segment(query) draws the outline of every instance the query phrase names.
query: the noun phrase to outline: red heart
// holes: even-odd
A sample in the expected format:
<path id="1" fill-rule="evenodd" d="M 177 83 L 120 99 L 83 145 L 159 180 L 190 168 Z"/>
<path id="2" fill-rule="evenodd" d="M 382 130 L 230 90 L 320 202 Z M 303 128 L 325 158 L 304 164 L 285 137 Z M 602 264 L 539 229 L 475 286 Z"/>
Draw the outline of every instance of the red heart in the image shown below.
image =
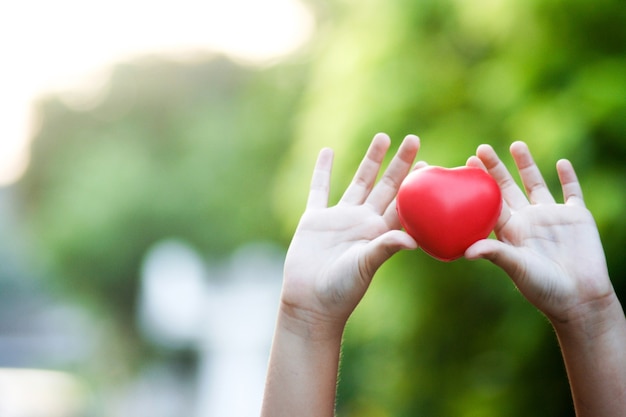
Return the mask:
<path id="1" fill-rule="evenodd" d="M 397 197 L 397 209 L 400 221 L 407 233 L 412 236 L 423 250 L 432 256 L 443 261 L 451 261 L 462 256 L 467 248 L 477 241 L 486 238 L 494 228 L 502 207 L 502 200 L 500 188 L 490 175 L 476 167 L 461 167 L 449 169 L 435 166 L 430 166 L 411 172 L 400 185 Z"/>

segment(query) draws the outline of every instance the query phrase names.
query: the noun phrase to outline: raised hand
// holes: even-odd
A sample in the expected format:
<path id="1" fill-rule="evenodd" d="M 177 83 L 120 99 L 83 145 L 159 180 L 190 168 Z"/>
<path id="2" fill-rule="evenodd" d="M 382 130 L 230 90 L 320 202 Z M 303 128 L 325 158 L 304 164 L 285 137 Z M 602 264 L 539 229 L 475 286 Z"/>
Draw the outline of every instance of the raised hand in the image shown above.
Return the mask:
<path id="1" fill-rule="evenodd" d="M 281 310 L 292 317 L 317 326 L 328 327 L 329 331 L 342 331 L 347 319 L 365 293 L 374 274 L 381 264 L 399 250 L 416 248 L 416 243 L 409 235 L 401 231 L 395 207 L 395 198 L 399 185 L 410 170 L 419 147 L 419 138 L 411 135 L 406 137 L 378 183 L 375 182 L 390 144 L 389 136 L 378 134 L 374 138 L 352 181 L 336 206 L 329 207 L 328 202 L 333 153 L 330 149 L 323 149 L 320 153 L 315 166 L 306 208 L 290 245 L 285 263 L 283 290 L 281 300 Z"/>
<path id="2" fill-rule="evenodd" d="M 469 159 L 468 164 L 485 168 L 498 183 L 502 191 L 504 204 L 502 212 L 495 229 L 498 240 L 492 239 L 479 241 L 467 249 L 465 256 L 470 259 L 485 258 L 504 269 L 527 299 L 543 312 L 550 320 L 556 332 L 569 378 L 577 417 L 622 417 L 626 409 L 626 317 L 609 279 L 605 258 L 598 231 L 592 216 L 585 206 L 580 186 L 571 163 L 566 160 L 559 160 L 556 167 L 562 188 L 564 203 L 558 205 L 549 190 L 526 145 L 521 142 L 514 142 L 510 149 L 524 186 L 525 193 L 519 188 L 502 162 L 491 147 L 482 144 L 477 150 L 477 156 Z"/>
<path id="3" fill-rule="evenodd" d="M 399 185 L 410 170 L 419 146 L 419 139 L 411 135 L 406 137 L 378 183 L 376 181 L 384 157 L 390 145 L 390 140 L 386 135 L 378 134 L 374 138 L 352 181 L 337 205 L 328 208 L 329 190 L 333 153 L 329 148 L 320 152 L 315 166 L 306 208 L 290 245 L 285 262 L 281 302 L 272 347 L 261 417 L 333 417 L 341 341 L 346 321 L 366 291 L 374 274 L 381 264 L 399 250 L 417 247 L 415 241 L 407 234 L 401 231 L 395 208 L 395 198 Z"/>
<path id="4" fill-rule="evenodd" d="M 550 192 L 526 145 L 522 142 L 514 142 L 510 150 L 521 177 L 525 192 L 520 189 L 503 163 L 489 145 L 481 145 L 477 150 L 477 156 L 468 160 L 469 165 L 480 166 L 487 170 L 498 183 L 501 189 L 504 201 L 502 212 L 495 229 L 498 240 L 489 239 L 477 242 L 467 250 L 465 255 L 467 259 L 486 258 L 505 270 L 528 300 L 553 320 L 562 321 L 570 320 L 583 309 L 614 294 L 608 275 L 605 258 L 597 228 L 590 212 L 586 209 L 581 188 L 571 163 L 566 160 L 559 160 L 556 166 L 562 188 L 564 203 L 558 204 Z"/>

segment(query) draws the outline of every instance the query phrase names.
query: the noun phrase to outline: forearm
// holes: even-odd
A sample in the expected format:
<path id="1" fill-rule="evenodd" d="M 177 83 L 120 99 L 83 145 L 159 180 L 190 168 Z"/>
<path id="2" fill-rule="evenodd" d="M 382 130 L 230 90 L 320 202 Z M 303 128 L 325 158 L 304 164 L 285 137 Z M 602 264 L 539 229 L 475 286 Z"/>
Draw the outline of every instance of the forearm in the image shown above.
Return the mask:
<path id="1" fill-rule="evenodd" d="M 577 417 L 623 417 L 626 412 L 626 321 L 623 310 L 616 296 L 613 292 L 609 297 L 584 308 L 585 312 L 577 312 L 568 322 L 553 322 L 561 347 L 569 379 Z"/>
<path id="2" fill-rule="evenodd" d="M 334 413 L 341 340 L 341 331 L 329 334 L 325 334 L 310 328 L 281 313 L 278 319 L 271 352 L 261 417 L 308 417 L 332 417 Z"/>

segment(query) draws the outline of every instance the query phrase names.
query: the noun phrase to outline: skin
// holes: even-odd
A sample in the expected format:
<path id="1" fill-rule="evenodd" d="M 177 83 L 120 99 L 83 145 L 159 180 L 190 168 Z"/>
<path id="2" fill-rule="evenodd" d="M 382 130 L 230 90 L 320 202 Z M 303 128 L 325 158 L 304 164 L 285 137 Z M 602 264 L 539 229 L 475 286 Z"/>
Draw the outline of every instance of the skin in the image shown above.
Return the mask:
<path id="1" fill-rule="evenodd" d="M 271 354 L 262 413 L 262 417 L 301 416 L 333 417 L 341 341 L 347 319 L 365 293 L 377 269 L 398 250 L 417 248 L 417 243 L 401 229 L 395 209 L 395 198 L 399 185 L 410 170 L 419 147 L 419 138 L 410 135 L 406 137 L 380 180 L 375 182 L 391 140 L 385 134 L 378 134 L 374 138 L 350 185 L 336 206 L 327 206 L 333 155 L 331 149 L 322 149 L 316 162 L 306 208 L 287 253 L 280 306 Z M 511 153 L 521 176 L 526 193 L 518 188 L 511 175 L 491 147 L 482 144 L 467 163 L 486 170 L 499 184 L 503 195 L 503 210 L 495 229 L 497 239 L 478 241 L 464 253 L 467 259 L 487 259 L 503 269 L 528 300 L 549 318 L 554 327 L 562 349 L 578 417 L 615 417 L 623 415 L 626 405 L 626 324 L 623 311 L 610 282 L 599 236 L 592 216 L 585 207 L 581 189 L 571 164 L 563 159 L 556 164 L 565 200 L 565 204 L 557 204 L 549 191 L 525 144 L 516 141 L 511 147 Z"/>

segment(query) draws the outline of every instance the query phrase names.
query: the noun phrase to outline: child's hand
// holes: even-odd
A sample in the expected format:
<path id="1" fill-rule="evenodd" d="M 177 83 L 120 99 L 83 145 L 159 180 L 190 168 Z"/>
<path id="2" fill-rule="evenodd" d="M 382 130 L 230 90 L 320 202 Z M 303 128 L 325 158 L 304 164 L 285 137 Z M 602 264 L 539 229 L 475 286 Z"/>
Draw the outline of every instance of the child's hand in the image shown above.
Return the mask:
<path id="1" fill-rule="evenodd" d="M 329 148 L 320 152 L 313 174 L 306 210 L 301 219 L 288 251 L 285 263 L 283 290 L 281 297 L 281 311 L 309 330 L 314 329 L 321 335 L 335 336 L 342 331 L 346 321 L 366 291 L 374 274 L 381 264 L 399 250 L 416 248 L 416 243 L 409 235 L 401 231 L 395 207 L 395 198 L 399 185 L 410 170 L 419 147 L 419 138 L 411 135 L 406 137 L 379 182 L 374 186 L 384 157 L 390 145 L 390 140 L 386 135 L 378 134 L 374 138 L 351 183 L 336 206 L 328 207 L 329 188 L 333 154 Z"/>
<path id="2" fill-rule="evenodd" d="M 510 149 L 527 195 L 518 187 L 505 166 L 490 146 L 482 144 L 477 150 L 477 156 L 469 159 L 468 164 L 485 168 L 498 183 L 502 191 L 504 202 L 503 209 L 495 229 L 498 240 L 482 240 L 469 247 L 465 255 L 468 259 L 486 258 L 502 268 L 513 280 L 524 296 L 554 322 L 570 322 L 615 297 L 608 275 L 604 254 L 596 225 L 591 214 L 585 207 L 581 189 L 571 163 L 562 159 L 556 164 L 564 198 L 564 204 L 557 204 L 547 187 L 526 145 L 521 142 L 515 142 Z"/>

